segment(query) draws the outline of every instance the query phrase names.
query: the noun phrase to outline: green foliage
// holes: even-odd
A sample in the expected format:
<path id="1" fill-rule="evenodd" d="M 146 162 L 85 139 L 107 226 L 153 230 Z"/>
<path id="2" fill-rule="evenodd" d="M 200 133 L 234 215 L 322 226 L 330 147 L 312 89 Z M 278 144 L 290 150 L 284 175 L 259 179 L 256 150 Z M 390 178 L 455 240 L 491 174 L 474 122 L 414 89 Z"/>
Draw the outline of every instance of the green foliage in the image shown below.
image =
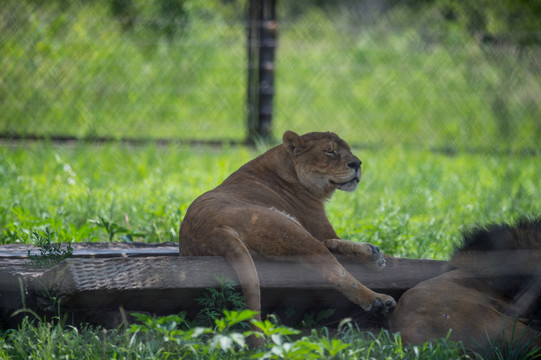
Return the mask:
<path id="1" fill-rule="evenodd" d="M 325 320 L 332 316 L 336 311 L 335 309 L 329 308 L 330 309 L 323 310 L 317 313 L 317 314 L 309 312 L 305 313 L 301 325 L 306 328 L 313 328 L 322 325 L 324 320 Z"/>
<path id="2" fill-rule="evenodd" d="M 108 330 L 86 326 L 77 328 L 63 325 L 60 321 L 31 321 L 26 317 L 17 330 L 12 329 L 0 333 L 0 359 L 50 359 L 54 358 L 73 359 L 120 358 L 143 359 L 164 359 L 179 358 L 202 359 L 364 359 L 478 359 L 532 359 L 539 355 L 539 348 L 524 352 L 525 347 L 513 346 L 500 355 L 480 354 L 464 348 L 461 344 L 450 341 L 449 336 L 412 347 L 403 343 L 399 334 L 392 334 L 385 330 L 375 333 L 362 331 L 349 321 L 344 321 L 332 336 L 329 329 L 312 330 L 309 335 L 301 335 L 298 330 L 276 324 L 269 320 L 254 321 L 254 311 L 239 311 L 224 311 L 222 317 L 216 319 L 213 326 L 193 326 L 186 318 L 185 313 L 160 317 L 155 317 L 144 314 L 131 314 L 138 321 L 125 329 Z M 265 340 L 264 345 L 256 349 L 249 349 L 246 342 L 252 331 L 237 332 L 238 324 L 250 322 L 262 331 L 260 335 Z M 514 354 L 526 357 L 506 357 Z"/>
<path id="3" fill-rule="evenodd" d="M 341 237 L 380 245 L 384 252 L 403 257 L 446 259 L 460 239 L 462 229 L 478 224 L 493 222 L 511 222 L 523 215 L 539 216 L 541 212 L 536 184 L 536 177 L 541 175 L 540 171 L 534 163 L 539 161 L 539 157 L 505 156 L 492 156 L 479 154 L 461 153 L 451 156 L 436 153 L 409 151 L 402 148 L 394 148 L 387 151 L 360 151 L 359 156 L 363 161 L 363 177 L 359 187 L 352 199 L 351 193 L 337 192 L 329 202 L 327 208 L 330 220 Z M 526 195 L 533 197 L 527 200 Z"/>
<path id="4" fill-rule="evenodd" d="M 89 222 L 96 225 L 96 226 L 105 230 L 108 236 L 108 241 L 112 242 L 115 235 L 118 234 L 124 234 L 119 238 L 125 242 L 133 242 L 133 237 L 142 237 L 146 235 L 143 233 L 134 233 L 130 231 L 130 230 L 115 223 L 102 216 L 99 216 L 98 220 L 89 220 Z"/>
<path id="5" fill-rule="evenodd" d="M 195 319 L 197 323 L 202 325 L 212 323 L 222 315 L 224 310 L 229 310 L 238 311 L 246 309 L 246 304 L 243 296 L 235 287 L 237 284 L 232 280 L 224 276 L 214 276 L 218 284 L 218 288 L 208 288 L 204 290 L 202 294 L 198 296 L 195 300 L 201 307 L 201 311 L 197 314 Z"/>
<path id="6" fill-rule="evenodd" d="M 400 143 L 423 148 L 433 147 L 457 150 L 466 148 L 539 152 L 541 137 L 539 100 L 541 95 L 538 46 L 528 46 L 523 42 L 537 42 L 539 3 L 519 1 L 513 2 L 439 0 L 424 2 L 402 2 L 368 14 L 360 14 L 345 3 L 304 1 L 279 4 L 278 10 L 295 15 L 280 17 L 279 45 L 276 57 L 276 110 L 273 117 L 274 136 L 279 137 L 286 128 L 300 132 L 331 129 L 357 144 L 383 146 Z M 74 1 L 65 7 L 65 1 L 9 1 L 0 10 L 0 17 L 7 20 L 1 25 L 0 40 L 4 70 L 2 74 L 0 132 L 45 135 L 69 135 L 89 139 L 96 136 L 185 139 L 225 139 L 242 140 L 244 136 L 246 65 L 244 1 L 152 0 Z M 503 47 L 487 42 L 494 35 L 504 34 L 502 39 L 495 37 L 493 43 L 504 42 Z"/>
<path id="7" fill-rule="evenodd" d="M 241 147 L 227 147 L 220 150 L 209 148 L 143 146 L 139 147 L 77 145 L 73 147 L 36 143 L 10 147 L 0 147 L 0 182 L 4 186 L 0 196 L 0 243 L 32 243 L 32 231 L 49 229 L 62 241 L 71 242 L 108 241 L 129 234 L 116 231 L 113 225 L 109 231 L 88 221 L 101 217 L 108 223 L 124 229 L 130 229 L 130 234 L 145 234 L 144 240 L 150 242 L 178 241 L 178 228 L 189 205 L 200 194 L 218 185 L 232 172 L 264 150 L 255 151 Z M 396 146 L 381 150 L 353 149 L 363 162 L 363 177 L 357 191 L 353 193 L 338 192 L 325 204 L 329 219 L 342 238 L 377 244 L 387 254 L 406 257 L 446 259 L 460 240 L 460 233 L 465 227 L 497 221 L 511 222 L 524 215 L 541 216 L 541 208 L 537 181 L 541 176 L 538 156 L 474 154 L 465 152 L 451 155 L 421 151 Z"/>
<path id="8" fill-rule="evenodd" d="M 129 338 L 129 347 L 144 349 L 144 355 L 152 357 L 161 356 L 166 358 L 170 356 L 180 356 L 195 355 L 205 345 L 201 336 L 213 332 L 208 328 L 191 328 L 185 317 L 184 313 L 157 318 L 142 314 L 135 313 L 131 315 L 136 318 L 139 323 L 130 325 L 126 333 Z"/>
<path id="9" fill-rule="evenodd" d="M 505 12 L 511 5 L 498 2 L 443 1 L 412 2 L 412 6 L 391 6 L 384 11 L 348 16 L 331 2 L 323 10 L 313 6 L 303 8 L 294 25 L 281 31 L 277 69 L 287 68 L 295 71 L 277 71 L 276 110 L 274 128 L 277 134 L 292 128 L 300 132 L 333 129 L 351 142 L 375 147 L 388 146 L 398 143 L 409 146 L 451 149 L 483 149 L 491 151 L 528 149 L 538 153 L 541 133 L 538 119 L 541 114 L 538 101 L 532 95 L 541 93 L 538 58 L 539 46 L 523 46 L 516 41 L 523 35 L 512 26 L 505 29 L 495 27 L 513 17 Z M 514 2 L 520 11 L 514 13 L 523 21 L 524 16 L 534 20 L 539 31 L 541 24 L 526 3 Z M 467 28 L 471 22 L 488 29 L 481 31 Z M 479 38 L 489 38 L 495 34 L 492 44 Z"/>
<path id="10" fill-rule="evenodd" d="M 516 319 L 513 325 L 510 344 L 506 344 L 500 339 L 492 339 L 487 337 L 487 341 L 488 345 L 480 353 L 481 357 L 486 360 L 526 360 L 541 359 L 541 348 L 535 346 L 535 338 L 527 339 L 525 333 L 516 333 Z M 539 334 L 537 338 L 541 337 Z"/>
<path id="11" fill-rule="evenodd" d="M 117 145 L 99 147 L 80 145 L 73 147 L 59 147 L 42 143 L 16 148 L 0 147 L 0 180 L 4 187 L 0 195 L 0 243 L 30 243 L 33 229 L 44 230 L 47 226 L 63 241 L 80 242 L 107 241 L 131 234 L 136 241 L 143 234 L 145 241 L 152 242 L 178 241 L 178 230 L 183 214 L 196 195 L 216 185 L 234 168 L 249 160 L 254 154 L 247 149 L 223 149 L 219 156 L 211 149 L 196 149 L 173 147 L 157 147 L 128 148 Z M 105 220 L 102 227 L 88 220 L 100 220 L 101 216 Z M 129 232 L 118 232 L 117 229 L 129 229 Z M 214 168 L 211 172 L 197 170 Z"/>
<path id="12" fill-rule="evenodd" d="M 139 27 L 144 27 L 145 30 L 155 33 L 157 37 L 164 36 L 170 40 L 176 35 L 181 35 L 180 31 L 188 25 L 189 18 L 186 9 L 186 0 L 159 0 L 143 2 L 131 0 L 114 0 L 110 2 L 111 14 L 116 18 L 121 25 L 123 30 L 135 31 Z"/>
<path id="13" fill-rule="evenodd" d="M 218 9 L 225 10 L 227 6 L 219 7 L 211 2 L 170 0 L 141 1 L 137 0 L 93 1 L 48 2 L 8 0 L 0 9 L 0 18 L 9 20 L 0 24 L 0 49 L 5 70 L 1 76 L 0 98 L 4 99 L 0 116 L 0 133 L 36 133 L 46 135 L 69 135 L 84 138 L 105 137 L 184 138 L 199 139 L 218 138 L 243 139 L 244 122 L 234 120 L 243 118 L 245 87 L 243 66 L 245 56 L 244 25 L 226 26 Z"/>
<path id="14" fill-rule="evenodd" d="M 541 215 L 538 186 L 541 170 L 538 156 L 519 156 L 523 149 L 539 155 L 541 82 L 536 52 L 528 48 L 523 37 L 502 48 L 488 44 L 488 35 L 511 31 L 529 34 L 539 29 L 538 2 L 463 2 L 452 0 L 402 3 L 389 8 L 384 15 L 362 20 L 328 16 L 336 1 L 285 2 L 296 22 L 280 28 L 277 61 L 275 135 L 290 128 L 296 131 L 333 130 L 351 142 L 376 146 L 359 154 L 363 161 L 363 180 L 357 194 L 338 193 L 326 204 L 330 219 L 341 237 L 359 241 L 370 241 L 391 255 L 447 259 L 464 226 L 492 221 L 511 221 L 521 215 Z M 239 18 L 239 1 L 114 0 L 110 2 L 23 1 L 9 0 L 0 8 L 0 50 L 2 56 L 0 132 L 66 134 L 89 138 L 96 136 L 190 139 L 229 138 L 239 140 L 244 137 L 245 59 L 245 28 L 230 21 Z M 177 229 L 187 208 L 196 196 L 218 184 L 230 173 L 257 154 L 244 148 L 142 147 L 28 144 L 0 147 L 0 243 L 31 243 L 41 238 L 41 259 L 52 263 L 69 253 L 52 240 L 73 241 L 130 241 L 144 235 L 146 241 L 178 241 Z M 452 359 L 464 357 L 461 346 L 444 339 L 412 347 L 404 345 L 398 335 L 365 333 L 349 327 L 334 336 L 314 331 L 307 337 L 267 319 L 254 324 L 261 329 L 267 345 L 257 350 L 245 349 L 246 332 L 235 332 L 252 314 L 232 310 L 221 317 L 221 306 L 241 304 L 234 294 L 208 293 L 206 305 L 214 298 L 223 303 L 205 314 L 208 327 L 192 327 L 182 314 L 160 318 L 137 315 L 139 322 L 126 330 L 63 327 L 60 323 L 24 321 L 19 329 L 0 332 L 0 358 L 74 358 L 229 358 Z M 494 342 L 487 359 L 526 354 L 521 348 L 503 349 Z M 448 154 L 426 151 L 427 147 L 453 150 Z M 318 316 L 304 319 L 306 324 L 318 323 Z M 490 149 L 484 153 L 468 153 L 470 149 Z"/>
<path id="15" fill-rule="evenodd" d="M 383 330 L 378 333 L 365 332 L 359 333 L 355 326 L 348 322 L 342 331 L 343 335 L 343 340 L 350 345 L 354 352 L 362 358 L 371 359 L 478 359 L 477 354 L 473 352 L 467 353 L 461 343 L 455 343 L 449 340 L 450 332 L 446 338 L 437 339 L 433 341 L 429 341 L 419 346 L 410 346 L 403 343 L 399 333 L 392 334 L 385 330 Z"/>
<path id="16" fill-rule="evenodd" d="M 101 354 L 98 349 L 103 347 L 98 331 L 89 327 L 83 327 L 80 329 L 73 327 L 63 327 L 59 322 L 30 321 L 26 316 L 17 330 L 9 330 L 4 333 L 0 334 L 0 359 L 41 359 L 46 360 L 55 358 L 74 359 L 91 359 L 93 353 L 95 358 Z"/>
<path id="17" fill-rule="evenodd" d="M 28 249 L 28 259 L 27 264 L 28 266 L 43 267 L 49 267 L 57 264 L 67 258 L 72 257 L 73 253 L 73 248 L 69 242 L 64 250 L 61 243 L 53 243 L 54 237 L 54 233 L 47 228 L 44 233 L 33 231 L 32 236 L 35 245 L 40 250 L 40 255 L 32 254 L 32 250 Z"/>

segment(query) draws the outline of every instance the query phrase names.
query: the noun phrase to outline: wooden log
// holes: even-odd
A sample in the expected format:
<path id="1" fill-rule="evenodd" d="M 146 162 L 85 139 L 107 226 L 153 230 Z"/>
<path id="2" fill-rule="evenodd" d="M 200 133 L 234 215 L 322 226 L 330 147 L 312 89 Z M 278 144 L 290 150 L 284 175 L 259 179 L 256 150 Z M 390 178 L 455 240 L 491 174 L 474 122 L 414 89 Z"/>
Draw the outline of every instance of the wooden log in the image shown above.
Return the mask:
<path id="1" fill-rule="evenodd" d="M 101 258 L 108 257 L 139 257 L 154 256 L 158 255 L 163 256 L 178 256 L 178 244 L 170 242 L 164 243 L 131 243 L 114 242 L 110 243 L 77 243 L 71 244 L 74 250 L 73 257 Z M 29 250 L 31 255 L 40 255 L 39 249 L 31 245 L 25 244 L 8 244 L 6 245 L 0 245 L 0 259 L 27 259 Z M 2 266 L 0 261 L 0 267 Z"/>
<path id="2" fill-rule="evenodd" d="M 119 306 L 127 312 L 146 312 L 160 315 L 187 311 L 192 315 L 196 314 L 200 307 L 195 300 L 204 290 L 219 285 L 215 276 L 223 276 L 237 281 L 236 275 L 229 264 L 221 257 L 179 257 L 177 249 L 173 245 L 137 247 L 124 244 L 109 245 L 100 247 L 75 244 L 74 258 L 70 258 L 50 269 L 33 269 L 25 266 L 26 260 L 20 250 L 12 246 L 11 252 L 0 246 L 0 322 L 11 323 L 10 314 L 23 306 L 22 290 L 26 306 L 44 312 L 57 310 L 60 303 L 62 313 L 68 313 L 75 322 L 86 322 L 107 326 L 117 326 L 121 320 Z M 282 312 L 286 309 L 295 309 L 302 320 L 303 313 L 331 308 L 336 309 L 335 318 L 356 316 L 367 324 L 376 323 L 382 319 L 368 317 L 354 304 L 337 291 L 317 273 L 293 261 L 271 261 L 256 258 L 256 264 L 261 284 L 263 312 Z M 403 292 L 424 280 L 440 274 L 447 263 L 441 261 L 387 258 L 387 268 L 377 271 L 350 260 L 340 259 L 344 265 L 359 281 L 375 291 L 389 294 L 398 299 Z"/>

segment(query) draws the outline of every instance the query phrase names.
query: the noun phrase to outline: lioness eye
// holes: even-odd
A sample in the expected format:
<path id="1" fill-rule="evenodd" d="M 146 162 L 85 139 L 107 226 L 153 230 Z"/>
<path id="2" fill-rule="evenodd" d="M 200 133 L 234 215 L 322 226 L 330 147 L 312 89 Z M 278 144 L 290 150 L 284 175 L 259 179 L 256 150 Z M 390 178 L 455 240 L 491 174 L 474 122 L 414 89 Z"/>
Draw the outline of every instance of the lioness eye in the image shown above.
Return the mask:
<path id="1" fill-rule="evenodd" d="M 332 150 L 325 150 L 325 153 L 329 156 L 333 157 L 337 155 L 336 151 Z"/>

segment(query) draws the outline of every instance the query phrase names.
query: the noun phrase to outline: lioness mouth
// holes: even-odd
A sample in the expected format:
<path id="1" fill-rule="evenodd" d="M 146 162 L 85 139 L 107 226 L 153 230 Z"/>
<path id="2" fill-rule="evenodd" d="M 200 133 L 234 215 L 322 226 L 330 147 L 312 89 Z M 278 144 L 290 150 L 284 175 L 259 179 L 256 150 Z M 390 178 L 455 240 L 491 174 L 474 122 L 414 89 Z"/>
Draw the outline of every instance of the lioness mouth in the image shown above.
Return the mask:
<path id="1" fill-rule="evenodd" d="M 357 176 L 355 176 L 355 177 L 348 181 L 341 183 L 335 182 L 331 180 L 329 181 L 334 185 L 341 187 L 354 182 L 358 183 L 360 182 L 360 178 Z"/>

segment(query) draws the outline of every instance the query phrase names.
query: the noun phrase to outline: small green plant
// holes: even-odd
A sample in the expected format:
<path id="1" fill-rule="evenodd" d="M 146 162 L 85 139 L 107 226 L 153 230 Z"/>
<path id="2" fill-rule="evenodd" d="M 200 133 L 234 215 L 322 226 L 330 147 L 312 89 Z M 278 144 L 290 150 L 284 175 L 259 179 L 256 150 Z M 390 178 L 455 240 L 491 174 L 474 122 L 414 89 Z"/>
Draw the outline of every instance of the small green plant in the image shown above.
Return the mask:
<path id="1" fill-rule="evenodd" d="M 235 287 L 237 284 L 232 280 L 224 276 L 215 276 L 214 278 L 218 284 L 217 288 L 206 288 L 201 295 L 194 300 L 203 308 L 201 309 L 195 318 L 195 322 L 202 325 L 211 324 L 222 315 L 224 310 L 234 310 L 238 311 L 246 309 L 246 304 L 243 296 Z"/>
<path id="2" fill-rule="evenodd" d="M 96 225 L 96 226 L 105 230 L 107 234 L 109 243 L 113 241 L 115 235 L 119 234 L 120 239 L 125 242 L 133 242 L 133 237 L 142 237 L 147 234 L 141 233 L 131 232 L 130 230 L 115 223 L 100 215 L 98 220 L 89 220 L 89 222 Z"/>
<path id="3" fill-rule="evenodd" d="M 180 357 L 198 358 L 206 355 L 210 358 L 238 358 L 242 351 L 246 350 L 246 338 L 251 335 L 251 330 L 243 333 L 234 331 L 235 327 L 252 319 L 255 314 L 254 311 L 246 310 L 238 312 L 224 310 L 219 318 L 214 319 L 214 327 L 194 327 L 187 321 L 184 313 L 156 318 L 148 315 L 136 313 L 132 314 L 139 323 L 131 325 L 128 330 L 130 348 L 145 348 L 149 354 L 153 354 L 153 359 L 159 354 L 159 358 Z"/>
<path id="4" fill-rule="evenodd" d="M 39 248 L 40 254 L 33 254 L 31 249 L 27 249 L 28 261 L 26 265 L 38 267 L 48 267 L 53 266 L 65 259 L 73 256 L 73 249 L 70 243 L 68 243 L 65 249 L 62 249 L 62 244 L 53 242 L 54 238 L 54 232 L 51 232 L 47 227 L 45 232 L 41 233 L 37 231 L 32 231 L 32 238 L 35 246 Z"/>
<path id="5" fill-rule="evenodd" d="M 332 316 L 336 311 L 335 309 L 330 308 L 318 312 L 317 314 L 312 312 L 308 313 L 305 314 L 303 319 L 301 323 L 302 326 L 306 328 L 313 328 L 317 326 L 322 326 L 322 322 Z"/>
<path id="6" fill-rule="evenodd" d="M 209 332 L 209 329 L 199 328 L 191 329 L 189 322 L 185 319 L 186 314 L 184 312 L 179 314 L 166 316 L 157 318 L 145 314 L 135 313 L 130 314 L 139 322 L 131 325 L 127 330 L 130 345 L 135 346 L 141 346 L 144 344 L 148 352 L 155 355 L 160 354 L 193 355 L 203 346 L 202 335 Z M 181 351 L 180 346 L 186 351 Z"/>

